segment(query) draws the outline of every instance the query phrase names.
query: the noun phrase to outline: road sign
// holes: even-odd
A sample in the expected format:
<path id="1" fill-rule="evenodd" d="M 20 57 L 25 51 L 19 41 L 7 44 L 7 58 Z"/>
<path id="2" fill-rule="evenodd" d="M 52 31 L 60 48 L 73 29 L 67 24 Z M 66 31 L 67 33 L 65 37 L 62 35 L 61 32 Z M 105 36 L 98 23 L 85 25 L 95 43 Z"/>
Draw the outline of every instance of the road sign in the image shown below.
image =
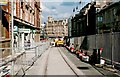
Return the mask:
<path id="1" fill-rule="evenodd" d="M 33 30 L 34 34 L 36 31 L 37 30 Z"/>
<path id="2" fill-rule="evenodd" d="M 19 31 L 20 33 L 24 32 L 22 33 L 30 33 L 30 29 L 24 29 L 20 28 Z"/>

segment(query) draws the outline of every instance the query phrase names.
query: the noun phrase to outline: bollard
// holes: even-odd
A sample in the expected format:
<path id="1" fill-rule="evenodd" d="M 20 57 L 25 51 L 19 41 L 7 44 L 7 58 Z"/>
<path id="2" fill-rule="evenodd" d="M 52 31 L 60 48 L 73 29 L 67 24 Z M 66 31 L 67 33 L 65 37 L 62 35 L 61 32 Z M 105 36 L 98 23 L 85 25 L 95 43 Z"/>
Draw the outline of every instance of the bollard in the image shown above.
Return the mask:
<path id="1" fill-rule="evenodd" d="M 93 49 L 93 55 L 92 60 L 93 58 L 92 62 L 93 60 L 93 64 L 100 64 L 100 49 Z"/>
<path id="2" fill-rule="evenodd" d="M 97 49 L 97 54 L 98 52 L 97 59 L 97 63 L 100 64 L 100 49 Z"/>

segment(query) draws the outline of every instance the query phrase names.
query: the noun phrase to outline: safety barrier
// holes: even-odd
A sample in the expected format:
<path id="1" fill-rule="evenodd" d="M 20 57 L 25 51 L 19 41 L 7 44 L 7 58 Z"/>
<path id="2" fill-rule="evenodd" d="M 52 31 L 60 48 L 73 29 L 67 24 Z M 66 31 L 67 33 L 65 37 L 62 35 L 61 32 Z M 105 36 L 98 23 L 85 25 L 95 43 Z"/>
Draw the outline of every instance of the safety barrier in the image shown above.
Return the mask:
<path id="1" fill-rule="evenodd" d="M 94 48 L 95 49 L 103 48 L 103 52 L 101 53 L 101 57 L 105 59 L 106 61 L 105 60 L 106 63 L 115 65 L 120 68 L 120 59 L 119 54 L 120 46 L 119 48 L 120 45 L 119 40 L 120 36 L 120 32 L 113 32 L 109 33 L 99 34 L 93 35 L 78 37 L 77 37 L 73 40 L 75 40 L 75 44 L 78 45 L 78 49 L 86 49 L 90 51 L 90 53 L 92 53 Z"/>
<path id="2" fill-rule="evenodd" d="M 26 70 L 28 70 L 34 63 L 37 59 L 38 58 L 42 55 L 42 52 L 43 54 L 45 50 L 46 51 L 49 47 L 49 42 L 41 42 L 37 43 L 32 43 L 31 46 L 23 47 L 24 48 L 19 47 L 15 47 L 13 48 L 14 54 L 12 54 L 12 48 L 0 48 L 0 50 L 2 53 L 0 55 L 1 56 L 0 61 L 0 76 L 3 77 L 1 76 L 12 75 L 24 75 Z M 6 57 L 3 57 L 3 54 L 5 50 L 9 51 L 9 53 L 10 55 Z"/>

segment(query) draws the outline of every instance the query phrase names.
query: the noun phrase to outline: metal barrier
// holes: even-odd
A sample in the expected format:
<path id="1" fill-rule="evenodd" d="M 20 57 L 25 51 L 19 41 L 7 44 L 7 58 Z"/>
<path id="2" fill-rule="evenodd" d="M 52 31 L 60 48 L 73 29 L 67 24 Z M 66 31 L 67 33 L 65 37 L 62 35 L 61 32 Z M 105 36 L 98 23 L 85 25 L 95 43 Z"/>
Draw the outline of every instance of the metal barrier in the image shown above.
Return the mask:
<path id="1" fill-rule="evenodd" d="M 99 34 L 86 36 L 87 38 L 86 40 L 84 36 L 83 37 L 79 37 L 76 39 L 75 40 L 77 45 L 78 43 L 79 47 L 79 48 L 83 45 L 85 44 L 85 46 L 88 46 L 88 50 L 92 53 L 93 49 L 96 49 L 103 48 L 103 53 L 102 51 L 101 57 L 105 58 L 107 60 L 112 63 L 113 61 L 113 65 L 115 63 L 120 65 L 120 56 L 119 58 L 120 44 L 119 42 L 120 38 L 120 32 L 112 32 L 114 33 L 109 33 Z M 88 41 L 86 42 L 84 44 L 84 41 Z"/>
<path id="2" fill-rule="evenodd" d="M 119 42 L 120 38 L 120 32 L 115 32 L 113 33 L 100 34 L 96 35 L 88 36 L 88 40 L 89 50 L 91 50 L 95 48 L 97 49 L 102 48 L 103 48 L 102 57 L 103 57 L 110 60 L 117 62 L 119 62 L 120 64 L 120 59 L 119 54 L 120 46 L 119 48 L 120 44 Z"/>
<path id="3" fill-rule="evenodd" d="M 9 75 L 24 75 L 26 70 L 28 70 L 34 63 L 37 59 L 38 58 L 42 55 L 42 52 L 43 54 L 45 50 L 46 51 L 49 47 L 49 42 L 40 42 L 38 43 L 34 43 L 30 46 L 22 48 L 21 47 L 17 47 L 13 48 L 13 49 L 15 53 L 16 54 L 11 54 L 11 48 L 0 48 L 0 51 L 2 51 L 1 56 L 2 56 L 3 52 L 4 53 L 3 51 L 8 50 L 10 51 L 10 55 L 6 57 L 2 57 L 0 59 L 0 76 Z M 12 63 L 14 64 L 12 67 Z"/>

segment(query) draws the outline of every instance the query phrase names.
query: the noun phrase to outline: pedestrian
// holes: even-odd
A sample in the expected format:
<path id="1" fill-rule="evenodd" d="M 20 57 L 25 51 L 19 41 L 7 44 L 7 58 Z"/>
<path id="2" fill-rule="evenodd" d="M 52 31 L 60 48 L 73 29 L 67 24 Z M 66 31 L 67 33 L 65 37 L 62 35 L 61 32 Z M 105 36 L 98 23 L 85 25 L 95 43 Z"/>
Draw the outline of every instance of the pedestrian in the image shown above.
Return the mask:
<path id="1" fill-rule="evenodd" d="M 24 43 L 24 47 L 27 47 L 27 42 L 25 38 Z"/>
<path id="2" fill-rule="evenodd" d="M 71 47 L 74 48 L 74 44 L 72 42 Z"/>
<path id="3" fill-rule="evenodd" d="M 14 41 L 14 47 L 17 47 L 17 42 L 15 38 Z"/>
<path id="4" fill-rule="evenodd" d="M 30 47 L 30 40 L 27 41 L 29 42 L 27 42 L 29 47 Z"/>

